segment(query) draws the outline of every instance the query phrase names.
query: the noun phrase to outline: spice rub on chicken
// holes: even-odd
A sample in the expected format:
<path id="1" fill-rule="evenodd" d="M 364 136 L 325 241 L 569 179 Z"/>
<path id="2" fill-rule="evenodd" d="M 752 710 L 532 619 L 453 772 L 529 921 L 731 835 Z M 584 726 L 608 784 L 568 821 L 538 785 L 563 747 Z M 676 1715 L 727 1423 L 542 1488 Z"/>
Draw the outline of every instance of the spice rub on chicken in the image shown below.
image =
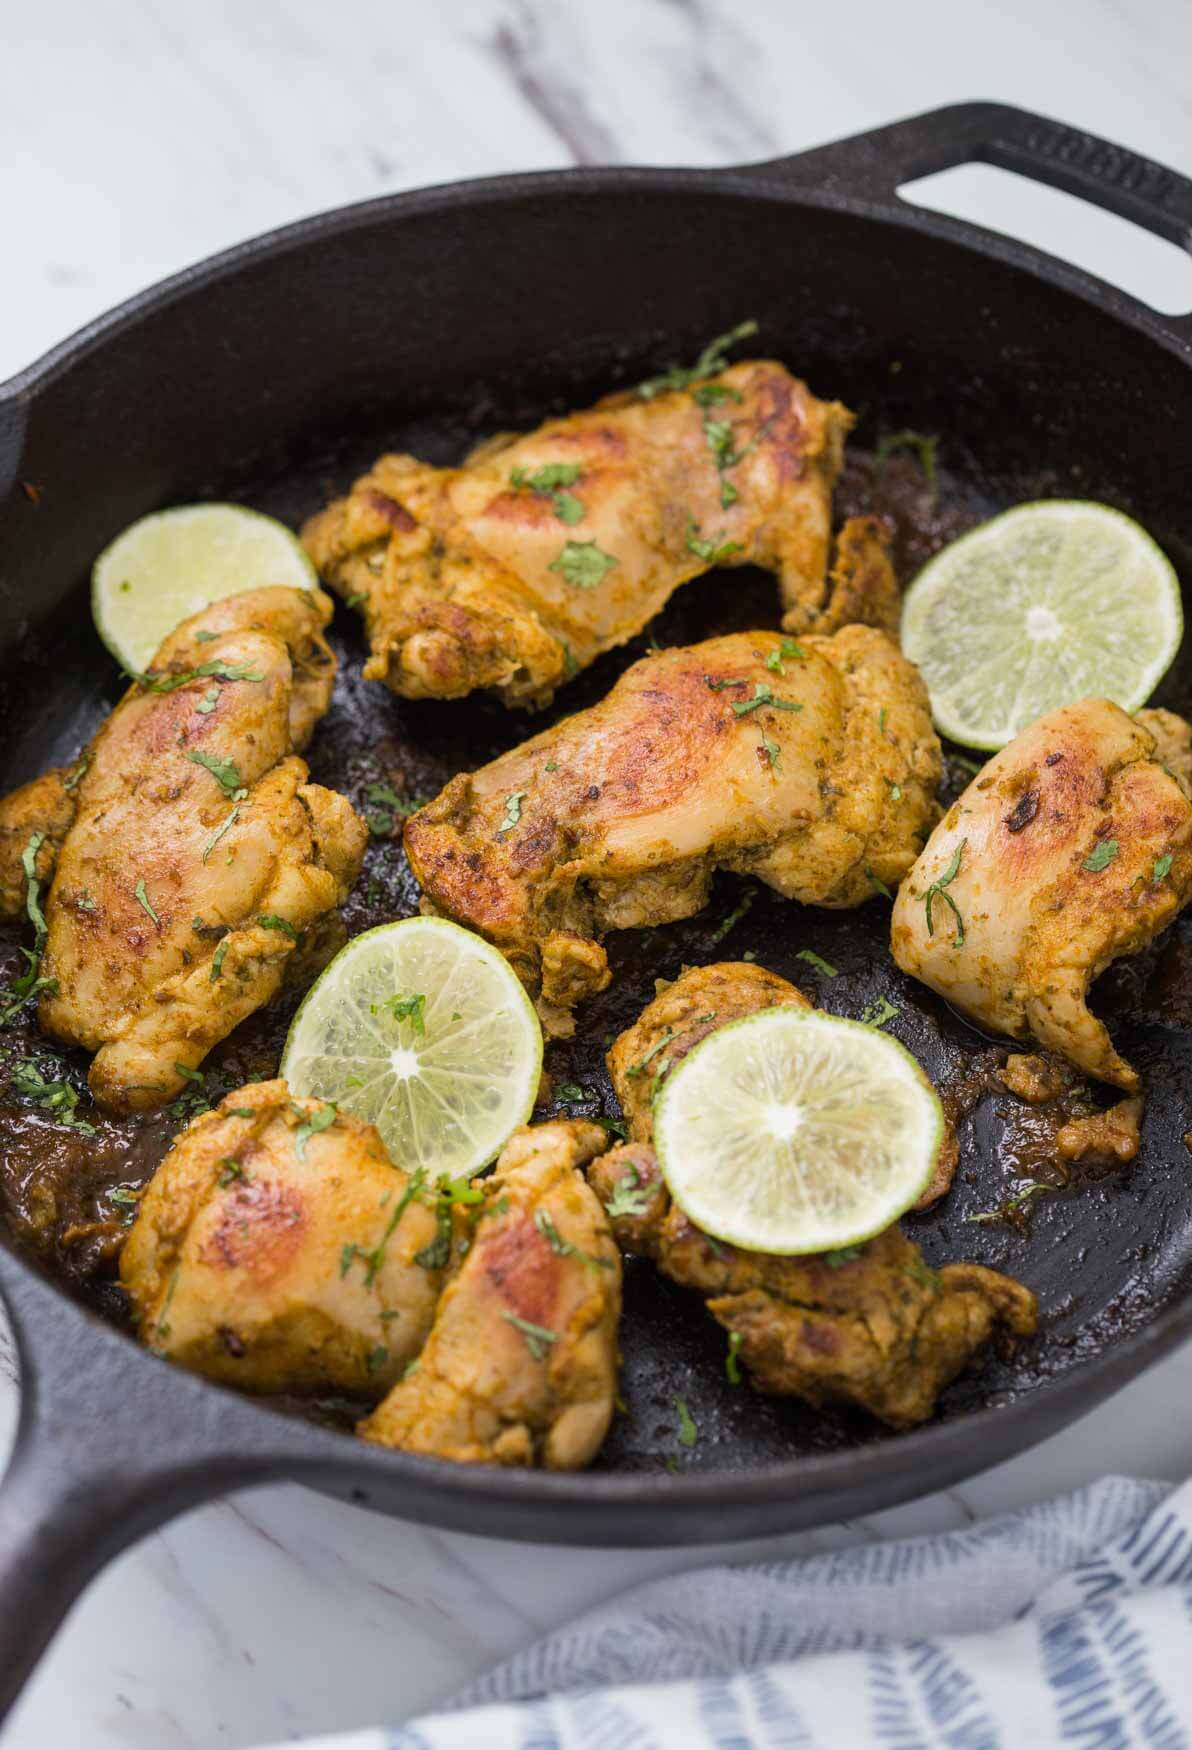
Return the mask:
<path id="1" fill-rule="evenodd" d="M 1086 999 L 1091 982 L 1116 958 L 1141 951 L 1178 913 L 1192 893 L 1192 801 L 1184 771 L 1190 743 L 1188 726 L 1168 712 L 1142 712 L 1134 720 L 1109 700 L 1090 698 L 1046 714 L 989 761 L 936 828 L 900 892 L 893 912 L 891 942 L 895 961 L 983 1027 L 1019 1040 L 1034 1040 L 1085 1072 L 1133 1093 L 1141 1086 L 1138 1074 L 1116 1051 L 1102 1022 L 1089 1011 Z"/>
<path id="2" fill-rule="evenodd" d="M 183 1088 L 185 1076 L 238 1022 L 275 996 L 298 949 L 316 957 L 360 868 L 368 830 L 343 797 L 308 780 L 307 766 L 292 751 L 304 745 L 330 697 L 335 664 L 321 636 L 332 606 L 323 594 L 277 588 L 218 603 L 182 625 L 162 646 L 152 670 L 137 681 L 101 728 L 71 779 L 72 820 L 62 839 L 46 911 L 39 1020 L 49 1036 L 96 1053 L 89 1078 L 94 1097 L 106 1110 L 122 1112 L 159 1106 Z"/>
<path id="3" fill-rule="evenodd" d="M 832 636 L 795 641 L 775 632 L 739 633 L 651 655 L 630 666 L 604 701 L 555 725 L 474 773 L 460 775 L 406 824 L 405 845 L 428 908 L 474 928 L 500 947 L 541 1000 L 541 1012 L 553 1032 L 568 1032 L 572 1005 L 609 982 L 602 936 L 609 929 L 650 926 L 690 916 L 705 904 L 718 867 L 755 875 L 789 899 L 835 908 L 853 907 L 902 880 L 936 818 L 940 752 L 921 679 L 887 636 L 854 625 Z"/>
<path id="4" fill-rule="evenodd" d="M 465 1254 L 443 1295 L 421 1357 L 358 1430 L 367 1440 L 454 1460 L 575 1469 L 591 1461 L 607 1432 L 615 1405 L 621 1264 L 604 1211 L 578 1169 L 605 1147 L 605 1131 L 591 1122 L 551 1122 L 519 1131 L 508 1142 L 491 1177 L 475 1183 L 485 1199 L 477 1209 L 456 1219 Z"/>
<path id="5" fill-rule="evenodd" d="M 651 1257 L 666 1277 L 705 1296 L 708 1309 L 729 1335 L 730 1353 L 748 1372 L 758 1391 L 799 1397 L 811 1404 L 856 1403 L 892 1427 L 908 1427 L 931 1416 L 940 1392 L 998 1334 L 1019 1338 L 1033 1334 L 1038 1320 L 1034 1296 L 1018 1282 L 982 1266 L 959 1263 L 934 1271 L 896 1225 L 864 1244 L 835 1253 L 792 1258 L 748 1251 L 706 1236 L 673 1204 L 653 1152 L 653 1091 L 659 1079 L 709 1032 L 760 1009 L 786 1004 L 809 1006 L 793 985 L 753 964 L 726 963 L 685 971 L 614 1043 L 608 1055 L 609 1072 L 629 1123 L 631 1140 L 591 1163 L 587 1178 L 609 1214 L 615 1237 L 625 1249 Z"/>
<path id="6" fill-rule="evenodd" d="M 887 621 L 893 584 L 882 527 L 870 517 L 846 526 L 837 567 L 829 574 L 832 493 L 851 416 L 839 403 L 820 401 L 779 363 L 759 359 L 697 376 L 672 389 L 659 382 L 603 400 L 590 410 L 551 420 L 527 436 L 492 439 L 459 468 L 437 469 L 406 455 L 384 455 L 349 493 L 307 522 L 302 539 L 328 585 L 362 609 L 372 652 L 363 673 L 407 697 L 455 698 L 490 687 L 509 705 L 544 705 L 566 680 L 639 632 L 682 584 L 717 566 L 757 565 L 776 572 L 791 626 L 812 631 L 840 596 L 836 614 Z"/>
<path id="7" fill-rule="evenodd" d="M 192 669 L 213 688 L 221 684 L 220 661 L 212 652 L 213 642 L 225 632 L 259 631 L 284 643 L 291 659 L 290 736 L 292 751 L 301 754 L 330 704 L 337 664 L 323 634 L 332 614 L 331 600 L 321 591 L 275 586 L 246 591 L 210 604 L 180 624 L 160 645 L 148 674 L 161 678 Z M 79 786 L 92 760 L 92 750 L 86 747 L 71 765 L 53 769 L 0 799 L 0 917 L 15 917 L 25 912 L 28 875 L 45 882 L 52 876 L 58 854 L 77 812 Z M 137 696 L 141 689 L 133 686 L 122 703 Z M 214 671 L 206 676 L 200 671 L 209 663 Z M 30 853 L 31 834 L 38 840 Z"/>
<path id="8" fill-rule="evenodd" d="M 120 1277 L 136 1311 L 141 1339 L 169 1359 L 223 1383 L 268 1392 L 335 1389 L 379 1397 L 401 1377 L 431 1328 L 446 1259 L 439 1257 L 436 1199 L 421 1195 L 418 1182 L 392 1163 L 374 1127 L 317 1100 L 295 1100 L 281 1080 L 242 1087 L 182 1131 L 146 1189 L 121 1258 Z"/>

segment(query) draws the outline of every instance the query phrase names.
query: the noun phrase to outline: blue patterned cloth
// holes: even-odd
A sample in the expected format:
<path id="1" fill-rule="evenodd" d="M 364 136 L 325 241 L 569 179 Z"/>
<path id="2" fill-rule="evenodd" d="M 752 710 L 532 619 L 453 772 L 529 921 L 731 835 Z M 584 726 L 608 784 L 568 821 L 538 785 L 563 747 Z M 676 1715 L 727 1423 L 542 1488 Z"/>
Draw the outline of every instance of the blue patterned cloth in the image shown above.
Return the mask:
<path id="1" fill-rule="evenodd" d="M 1192 1482 L 1173 1491 L 1161 1484 L 1111 1478 L 1056 1501 L 950 1534 L 856 1548 L 800 1561 L 704 1569 L 649 1583 L 536 1643 L 469 1687 L 448 1709 L 393 1728 L 326 1741 L 340 1750 L 822 1750 L 861 1746 L 892 1750 L 1020 1750 L 1071 1746 L 1078 1750 L 1192 1750 Z"/>

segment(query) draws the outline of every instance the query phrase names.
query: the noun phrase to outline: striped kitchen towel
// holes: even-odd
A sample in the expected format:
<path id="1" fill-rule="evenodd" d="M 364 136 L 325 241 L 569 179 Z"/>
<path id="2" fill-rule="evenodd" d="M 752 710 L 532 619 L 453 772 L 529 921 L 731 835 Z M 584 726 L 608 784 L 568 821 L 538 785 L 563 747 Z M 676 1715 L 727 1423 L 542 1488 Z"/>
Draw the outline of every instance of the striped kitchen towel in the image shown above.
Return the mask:
<path id="1" fill-rule="evenodd" d="M 1192 1482 L 1179 1487 L 1109 1478 L 1062 1499 L 957 1532 L 766 1565 L 708 1568 L 649 1583 L 536 1643 L 469 1687 L 447 1709 L 402 1725 L 325 1741 L 339 1750 L 813 1750 L 871 1746 L 900 1750 L 1024 1750 L 1028 1747 L 1076 1746 L 1083 1750 L 1192 1750 Z"/>

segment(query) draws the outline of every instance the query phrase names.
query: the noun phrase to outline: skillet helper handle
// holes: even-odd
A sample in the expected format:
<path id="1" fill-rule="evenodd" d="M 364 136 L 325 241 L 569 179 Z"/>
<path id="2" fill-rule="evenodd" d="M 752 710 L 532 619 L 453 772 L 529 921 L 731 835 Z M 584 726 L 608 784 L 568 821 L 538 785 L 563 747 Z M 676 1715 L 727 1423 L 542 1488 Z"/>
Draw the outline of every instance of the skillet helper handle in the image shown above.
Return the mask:
<path id="1" fill-rule="evenodd" d="M 6 1715 L 57 1628 L 90 1579 L 117 1553 L 180 1511 L 223 1491 L 277 1474 L 281 1461 L 268 1453 L 235 1402 L 199 1388 L 199 1382 L 163 1364 L 133 1367 L 129 1342 L 96 1318 L 85 1319 L 28 1267 L 0 1246 L 0 1281 L 19 1357 L 21 1397 L 18 1427 L 9 1467 L 0 1484 L 0 1720 Z"/>
<path id="2" fill-rule="evenodd" d="M 1127 219 L 1192 254 L 1192 180 L 1163 165 L 1082 130 L 1011 106 L 988 102 L 973 102 L 941 108 L 753 169 L 785 181 L 816 186 L 844 196 L 886 203 L 896 201 L 901 184 L 970 162 L 985 162 L 1062 190 Z M 1192 314 L 1157 318 L 1172 333 L 1192 343 Z"/>

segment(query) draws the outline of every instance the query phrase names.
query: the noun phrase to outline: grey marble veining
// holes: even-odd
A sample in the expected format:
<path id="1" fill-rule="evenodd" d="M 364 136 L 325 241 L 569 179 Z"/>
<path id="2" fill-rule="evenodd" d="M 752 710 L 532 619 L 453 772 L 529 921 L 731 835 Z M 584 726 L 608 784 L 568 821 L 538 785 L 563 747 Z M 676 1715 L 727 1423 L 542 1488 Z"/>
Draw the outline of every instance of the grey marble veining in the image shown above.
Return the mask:
<path id="1" fill-rule="evenodd" d="M 1065 117 L 1187 169 L 1192 163 L 1192 13 L 1183 0 L 1012 0 L 958 7 L 950 0 L 811 8 L 783 0 L 387 0 L 334 8 L 313 0 L 40 0 L 35 8 L 0 1 L 0 222 L 0 379 L 119 299 L 209 251 L 314 210 L 398 188 L 503 170 L 600 162 L 719 164 L 766 159 L 942 102 L 994 96 Z M 226 1750 L 396 1717 L 429 1705 L 539 1631 L 639 1579 L 712 1560 L 718 1551 L 527 1550 L 382 1519 L 294 1487 L 271 1487 L 203 1508 L 148 1539 L 104 1573 L 75 1612 L 1 1739 L 2 1749 Z M 732 1551 L 744 1559 L 954 1527 L 1116 1470 L 1180 1477 L 1192 1456 L 1192 1351 L 1181 1352 L 1066 1434 L 962 1487 L 868 1519 Z M 1050 248 L 1113 275 L 1125 253 L 1141 262 L 1139 293 L 1170 296 L 1143 244 L 1125 249 L 1073 209 L 1065 220 L 1026 214 Z M 1012 188 L 978 185 L 965 211 L 1014 230 L 1031 204 Z M 12 1426 L 11 1358 L 0 1344 L 0 1434 Z"/>

